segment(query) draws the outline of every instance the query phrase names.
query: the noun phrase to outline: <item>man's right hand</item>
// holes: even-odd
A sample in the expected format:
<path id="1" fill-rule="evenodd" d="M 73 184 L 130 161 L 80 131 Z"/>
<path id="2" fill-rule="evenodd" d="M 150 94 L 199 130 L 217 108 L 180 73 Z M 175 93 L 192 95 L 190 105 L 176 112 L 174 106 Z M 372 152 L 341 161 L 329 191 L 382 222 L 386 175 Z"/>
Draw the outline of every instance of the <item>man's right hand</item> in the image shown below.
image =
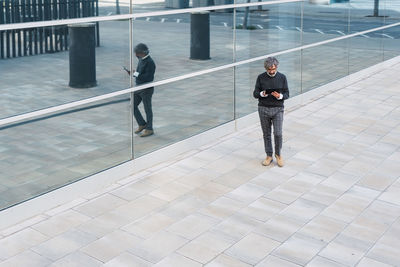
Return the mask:
<path id="1" fill-rule="evenodd" d="M 130 74 L 130 72 L 124 65 L 123 68 L 128 74 L 129 76 Z"/>

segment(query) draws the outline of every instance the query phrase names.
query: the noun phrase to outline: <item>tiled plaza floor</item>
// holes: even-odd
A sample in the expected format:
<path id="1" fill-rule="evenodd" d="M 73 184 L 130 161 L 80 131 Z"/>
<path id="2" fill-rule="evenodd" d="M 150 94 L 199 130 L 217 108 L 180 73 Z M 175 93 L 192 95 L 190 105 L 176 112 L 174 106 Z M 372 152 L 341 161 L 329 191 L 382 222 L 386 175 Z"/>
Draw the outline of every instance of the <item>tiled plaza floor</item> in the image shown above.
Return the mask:
<path id="1" fill-rule="evenodd" d="M 400 144 L 400 63 L 390 68 L 383 69 L 367 78 L 287 112 L 284 125 L 284 157 L 287 163 L 282 169 L 276 166 L 262 167 L 261 162 L 264 156 L 260 126 L 256 125 L 217 140 L 213 143 L 122 180 L 97 194 L 89 195 L 38 215 L 12 227 L 0 230 L 0 266 L 182 266 L 400 266 Z"/>

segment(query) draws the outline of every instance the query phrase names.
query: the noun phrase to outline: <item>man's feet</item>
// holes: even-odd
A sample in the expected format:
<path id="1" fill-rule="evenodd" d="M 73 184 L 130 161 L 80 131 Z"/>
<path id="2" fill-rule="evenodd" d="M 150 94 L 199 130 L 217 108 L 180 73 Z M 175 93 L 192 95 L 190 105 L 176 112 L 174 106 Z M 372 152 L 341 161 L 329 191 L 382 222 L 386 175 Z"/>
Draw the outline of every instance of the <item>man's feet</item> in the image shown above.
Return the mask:
<path id="1" fill-rule="evenodd" d="M 135 132 L 135 134 L 138 134 L 143 131 L 146 127 L 146 125 L 140 126 L 140 124 L 138 128 Z"/>
<path id="2" fill-rule="evenodd" d="M 272 156 L 267 156 L 265 160 L 262 161 L 262 165 L 265 166 L 269 166 L 273 160 Z"/>
<path id="3" fill-rule="evenodd" d="M 139 136 L 142 137 L 146 137 L 154 134 L 154 131 L 152 130 L 145 129 L 144 132 Z"/>
<path id="4" fill-rule="evenodd" d="M 275 155 L 276 161 L 277 159 L 277 164 L 279 167 L 283 167 L 284 165 L 284 163 L 282 157 L 278 155 Z"/>

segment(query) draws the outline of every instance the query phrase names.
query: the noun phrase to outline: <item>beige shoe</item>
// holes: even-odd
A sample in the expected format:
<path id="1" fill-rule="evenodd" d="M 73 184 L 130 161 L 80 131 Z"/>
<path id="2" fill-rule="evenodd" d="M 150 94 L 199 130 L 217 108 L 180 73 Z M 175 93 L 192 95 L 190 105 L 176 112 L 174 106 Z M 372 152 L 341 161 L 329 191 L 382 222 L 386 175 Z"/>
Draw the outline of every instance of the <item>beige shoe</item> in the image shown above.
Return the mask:
<path id="1" fill-rule="evenodd" d="M 153 130 L 146 130 L 148 129 L 144 130 L 144 132 L 139 136 L 142 137 L 146 137 L 154 134 Z"/>
<path id="2" fill-rule="evenodd" d="M 142 125 L 144 126 L 139 126 L 137 130 L 136 129 L 135 134 L 138 134 L 143 131 L 146 127 L 146 125 Z"/>
<path id="3" fill-rule="evenodd" d="M 265 160 L 262 161 L 262 165 L 265 166 L 269 166 L 273 160 L 274 159 L 270 156 L 267 156 Z"/>
<path id="4" fill-rule="evenodd" d="M 277 165 L 280 167 L 283 167 L 284 166 L 284 162 L 283 161 L 282 156 L 275 155 L 277 161 Z"/>

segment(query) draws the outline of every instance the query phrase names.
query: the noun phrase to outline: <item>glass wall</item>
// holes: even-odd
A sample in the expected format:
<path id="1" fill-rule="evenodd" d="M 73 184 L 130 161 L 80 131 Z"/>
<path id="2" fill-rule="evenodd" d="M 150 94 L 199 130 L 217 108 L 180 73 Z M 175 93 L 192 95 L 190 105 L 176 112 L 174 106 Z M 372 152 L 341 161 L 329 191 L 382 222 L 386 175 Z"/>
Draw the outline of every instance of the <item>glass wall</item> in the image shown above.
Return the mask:
<path id="1" fill-rule="evenodd" d="M 50 18 L 36 14 L 22 14 L 23 20 L 10 20 L 5 5 L 0 5 L 0 72 L 1 76 L 0 127 L 0 210 L 106 169 L 149 153 L 257 111 L 257 102 L 252 95 L 257 76 L 264 71 L 263 62 L 266 56 L 273 55 L 280 61 L 279 70 L 287 76 L 291 97 L 298 95 L 383 61 L 400 55 L 400 24 L 394 27 L 373 29 L 400 22 L 400 7 L 396 0 L 381 0 L 377 11 L 372 3 L 362 0 L 324 5 L 314 5 L 312 1 L 281 3 L 258 2 L 259 6 L 250 6 L 258 1 L 251 1 L 247 8 L 242 6 L 216 10 L 218 5 L 233 4 L 233 0 L 148 0 L 110 1 L 101 0 L 92 2 L 87 1 L 88 6 L 61 6 L 60 18 L 90 17 L 85 24 L 53 25 L 46 24 L 30 25 Z M 146 137 L 133 133 L 139 127 L 133 115 L 134 90 L 155 86 L 152 98 L 153 124 L 154 134 Z M 135 72 L 138 61 L 131 49 L 139 43 L 146 43 L 156 66 L 154 83 L 137 88 L 135 80 L 127 71 Z M 90 49 L 84 46 L 87 36 L 94 45 Z M 18 28 L 7 28 L 10 23 L 24 23 Z M 82 35 L 89 26 L 94 28 L 92 33 Z M 76 80 L 84 79 L 84 86 L 76 86 Z M 142 103 L 138 108 L 146 118 Z M 117 14 L 126 15 L 122 17 L 107 17 Z M 248 3 L 237 0 L 235 4 Z"/>
<path id="2" fill-rule="evenodd" d="M 1 77 L 0 90 L 2 94 L 0 101 L 1 110 L 0 119 L 63 104 L 124 89 L 129 87 L 129 77 L 121 66 L 125 65 L 129 66 L 129 20 L 100 22 L 95 24 L 91 32 L 93 38 L 93 57 L 86 57 L 87 53 L 73 53 L 71 49 L 67 50 L 61 48 L 65 37 L 71 42 L 76 40 L 77 46 L 88 43 L 88 38 L 79 39 L 81 29 L 85 30 L 85 27 L 65 27 L 66 33 L 71 30 L 79 33 L 73 41 L 70 35 L 56 34 L 56 30 L 52 27 L 41 28 L 35 29 L 38 39 L 43 39 L 43 42 L 32 43 L 32 50 L 43 50 L 42 54 L 22 56 L 11 58 L 0 59 Z M 78 72 L 70 72 L 70 68 L 80 68 L 84 64 L 90 64 L 86 67 L 94 74 L 86 78 L 86 82 L 70 84 L 83 76 Z M 20 44 L 16 40 L 17 45 L 27 46 L 29 51 L 29 42 Z M 45 35 L 46 31 L 50 31 L 51 35 Z M 95 62 L 87 63 L 91 58 Z M 99 28 L 99 39 L 96 33 Z"/>
<path id="3" fill-rule="evenodd" d="M 31 120 L 0 128 L 0 149 L 1 153 L 0 168 L 0 207 L 3 208 L 31 198 L 100 171 L 111 167 L 131 159 L 131 144 L 129 94 L 93 104 L 87 105 Z"/>

